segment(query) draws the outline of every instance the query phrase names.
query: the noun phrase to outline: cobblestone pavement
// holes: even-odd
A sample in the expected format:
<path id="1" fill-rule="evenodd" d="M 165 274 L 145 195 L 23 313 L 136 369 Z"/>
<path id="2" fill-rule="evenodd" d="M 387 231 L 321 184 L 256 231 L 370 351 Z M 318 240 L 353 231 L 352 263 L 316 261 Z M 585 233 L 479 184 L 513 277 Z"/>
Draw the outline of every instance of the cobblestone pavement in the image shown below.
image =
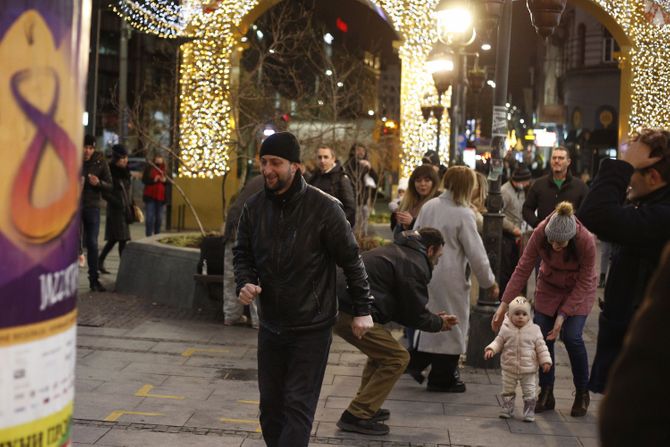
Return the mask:
<path id="1" fill-rule="evenodd" d="M 111 293 L 89 293 L 84 277 L 79 304 L 78 355 L 73 440 L 77 446 L 229 446 L 248 447 L 263 446 L 258 423 L 258 391 L 256 381 L 256 330 L 246 327 L 223 327 L 221 314 L 171 308 L 150 302 L 142 298 Z M 566 352 L 561 344 L 557 345 L 556 411 L 540 414 L 535 423 L 523 423 L 519 419 L 503 420 L 498 418 L 499 372 L 463 367 L 460 372 L 468 388 L 464 394 L 430 393 L 406 376 L 401 378 L 385 405 L 393 413 L 389 420 L 390 434 L 385 436 L 367 436 L 342 432 L 334 425 L 357 389 L 365 357 L 341 339 L 334 337 L 313 429 L 311 446 L 339 445 L 344 446 L 579 446 L 597 446 L 596 417 L 600 397 L 594 396 L 588 415 L 582 419 L 569 416 L 573 395 L 570 370 Z M 595 310 L 587 322 L 585 337 L 590 358 L 594 353 L 597 316 Z M 110 265 L 113 277 L 119 260 L 110 258 Z M 105 277 L 105 284 L 113 288 L 113 280 Z M 522 410 L 518 401 L 517 414 Z"/>

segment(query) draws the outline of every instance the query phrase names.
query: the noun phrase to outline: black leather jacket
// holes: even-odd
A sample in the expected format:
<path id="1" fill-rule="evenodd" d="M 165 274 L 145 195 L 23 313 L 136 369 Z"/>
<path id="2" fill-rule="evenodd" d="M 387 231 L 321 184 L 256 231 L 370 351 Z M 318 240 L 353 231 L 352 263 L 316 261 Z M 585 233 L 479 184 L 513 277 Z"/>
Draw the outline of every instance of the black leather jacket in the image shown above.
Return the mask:
<path id="1" fill-rule="evenodd" d="M 297 174 L 289 190 L 279 197 L 267 189 L 254 195 L 245 203 L 239 223 L 236 244 L 233 249 L 235 276 L 238 292 L 247 283 L 258 284 L 262 289 L 259 299 L 259 313 L 260 323 L 263 327 L 276 333 L 310 330 L 332 326 L 336 320 L 337 312 L 336 283 L 336 264 L 343 268 L 353 300 L 359 308 L 369 308 L 371 300 L 366 272 L 358 251 L 358 246 L 339 202 L 316 188 L 307 185 L 301 175 Z"/>
<path id="2" fill-rule="evenodd" d="M 100 204 L 102 193 L 111 192 L 113 187 L 112 180 L 109 167 L 102 153 L 95 151 L 89 160 L 83 162 L 82 176 L 84 177 L 84 184 L 81 196 L 81 200 L 82 208 L 100 208 Z M 91 185 L 88 180 L 89 173 L 99 178 L 100 182 L 97 186 Z"/>
<path id="3" fill-rule="evenodd" d="M 397 235 L 394 243 L 373 249 L 362 254 L 363 262 L 368 273 L 371 292 L 374 298 L 372 305 L 372 314 L 374 321 L 383 324 L 393 321 L 409 327 L 429 332 L 439 332 L 442 327 L 442 319 L 428 310 L 426 306 L 428 302 L 428 285 L 432 276 L 432 268 L 423 245 L 417 232 L 410 230 Z M 352 315 L 358 315 L 357 309 L 353 307 L 347 286 L 343 279 L 338 275 L 337 293 L 341 310 Z"/>

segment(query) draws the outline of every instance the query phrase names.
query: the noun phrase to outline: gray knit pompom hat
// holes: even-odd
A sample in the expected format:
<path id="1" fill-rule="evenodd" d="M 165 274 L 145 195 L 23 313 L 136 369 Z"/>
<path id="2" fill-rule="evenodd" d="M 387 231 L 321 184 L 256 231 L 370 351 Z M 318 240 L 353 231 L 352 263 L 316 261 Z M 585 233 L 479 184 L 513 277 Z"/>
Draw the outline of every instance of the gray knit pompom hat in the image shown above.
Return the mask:
<path id="1" fill-rule="evenodd" d="M 575 236 L 577 228 L 576 221 L 572 204 L 569 202 L 565 201 L 558 204 L 555 212 L 550 218 L 548 223 L 545 228 L 545 234 L 548 240 L 554 242 L 564 242 L 570 240 Z"/>

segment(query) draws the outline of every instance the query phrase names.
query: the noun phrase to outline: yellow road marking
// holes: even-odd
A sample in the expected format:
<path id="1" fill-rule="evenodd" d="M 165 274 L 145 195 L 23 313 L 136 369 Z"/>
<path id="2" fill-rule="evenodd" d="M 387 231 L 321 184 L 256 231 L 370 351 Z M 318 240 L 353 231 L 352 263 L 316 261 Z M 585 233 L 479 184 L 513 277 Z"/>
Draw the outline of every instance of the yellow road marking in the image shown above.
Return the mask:
<path id="1" fill-rule="evenodd" d="M 201 352 L 206 353 L 226 353 L 229 351 L 226 349 L 218 349 L 214 348 L 204 349 L 193 348 L 189 348 L 184 351 L 180 354 L 184 357 L 190 357 L 195 353 Z"/>
<path id="2" fill-rule="evenodd" d="M 220 421 L 225 422 L 231 423 L 248 424 L 258 424 L 257 420 L 240 419 L 228 418 L 220 418 Z M 259 424 L 255 431 L 256 432 L 261 432 L 261 428 Z"/>
<path id="3" fill-rule="evenodd" d="M 132 411 L 117 410 L 112 412 L 104 419 L 105 421 L 114 422 L 118 420 L 121 416 L 126 415 L 131 415 L 154 416 L 164 416 L 164 414 L 162 413 L 140 412 Z"/>
<path id="4" fill-rule="evenodd" d="M 259 405 L 259 401 L 255 400 L 238 400 L 238 403 L 247 404 Z"/>
<path id="5" fill-rule="evenodd" d="M 184 396 L 174 395 L 148 394 L 155 386 L 148 384 L 143 385 L 135 394 L 135 396 L 140 397 L 160 398 L 165 399 L 171 399 L 182 400 L 186 398 Z"/>

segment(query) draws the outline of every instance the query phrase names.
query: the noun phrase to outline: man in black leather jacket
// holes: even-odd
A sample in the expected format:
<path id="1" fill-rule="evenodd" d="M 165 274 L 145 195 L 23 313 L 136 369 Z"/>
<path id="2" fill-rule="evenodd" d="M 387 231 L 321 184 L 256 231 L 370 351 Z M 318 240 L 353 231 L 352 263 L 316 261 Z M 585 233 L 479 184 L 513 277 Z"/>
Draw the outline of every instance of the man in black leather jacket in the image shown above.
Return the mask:
<path id="1" fill-rule="evenodd" d="M 240 301 L 246 305 L 259 298 L 258 374 L 260 397 L 260 422 L 266 444 L 271 447 L 307 447 L 332 338 L 331 328 L 337 319 L 336 264 L 344 270 L 355 311 L 351 329 L 358 338 L 373 326 L 370 310 L 371 299 L 366 273 L 350 226 L 340 204 L 336 199 L 305 183 L 300 171 L 300 148 L 296 137 L 286 131 L 269 136 L 260 148 L 261 169 L 265 180 L 265 190 L 254 195 L 245 203 L 239 223 L 234 254 L 235 277 Z"/>
<path id="2" fill-rule="evenodd" d="M 372 313 L 375 325 L 363 338 L 355 337 L 351 329 L 351 322 L 355 311 L 352 305 L 351 296 L 343 277 L 338 277 L 338 295 L 340 311 L 335 329 L 336 333 L 367 355 L 368 359 L 360 386 L 354 398 L 337 423 L 341 430 L 380 436 L 389 432 L 388 426 L 380 423 L 390 417 L 390 412 L 381 406 L 408 365 L 410 356 L 408 352 L 383 325 L 391 321 L 416 329 L 431 332 L 450 330 L 453 325 L 458 323 L 456 317 L 445 313 L 433 314 L 426 307 L 428 300 L 428 284 L 432 276 L 432 270 L 442 253 L 444 238 L 438 229 L 425 227 L 417 231 L 409 230 L 398 234 L 394 243 L 365 252 L 362 256 L 369 278 L 370 286 L 374 299 Z"/>

